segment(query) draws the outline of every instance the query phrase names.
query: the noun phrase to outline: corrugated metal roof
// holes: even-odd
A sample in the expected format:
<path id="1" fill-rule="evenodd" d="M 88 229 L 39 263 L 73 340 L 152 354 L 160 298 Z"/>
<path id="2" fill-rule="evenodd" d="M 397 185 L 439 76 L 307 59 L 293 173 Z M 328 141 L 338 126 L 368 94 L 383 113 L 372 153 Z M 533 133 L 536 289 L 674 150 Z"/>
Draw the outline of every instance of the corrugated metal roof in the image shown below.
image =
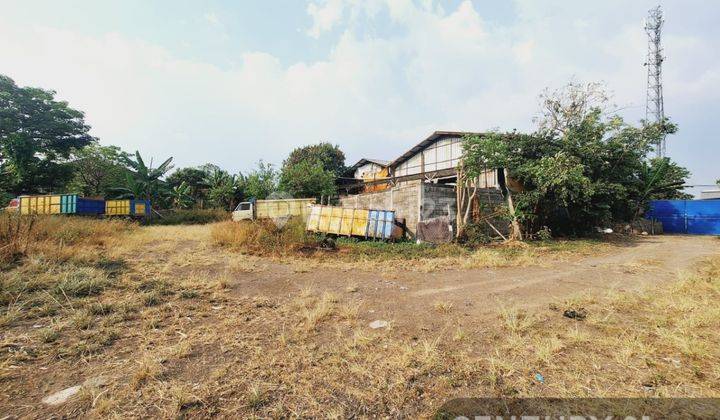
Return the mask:
<path id="1" fill-rule="evenodd" d="M 375 159 L 366 158 L 362 158 L 356 163 L 350 167 L 349 166 L 348 171 L 351 171 L 356 169 L 368 163 L 373 163 L 383 167 L 385 167 L 388 165 L 389 161 L 385 160 Z"/>
<path id="2" fill-rule="evenodd" d="M 445 131 L 436 131 L 430 135 L 430 136 L 413 147 L 392 162 L 387 166 L 394 167 L 407 160 L 439 139 L 446 137 L 462 137 L 466 135 L 483 135 L 487 133 L 471 132 Z"/>
<path id="3" fill-rule="evenodd" d="M 700 192 L 700 199 L 720 199 L 720 190 L 709 190 L 705 191 Z"/>

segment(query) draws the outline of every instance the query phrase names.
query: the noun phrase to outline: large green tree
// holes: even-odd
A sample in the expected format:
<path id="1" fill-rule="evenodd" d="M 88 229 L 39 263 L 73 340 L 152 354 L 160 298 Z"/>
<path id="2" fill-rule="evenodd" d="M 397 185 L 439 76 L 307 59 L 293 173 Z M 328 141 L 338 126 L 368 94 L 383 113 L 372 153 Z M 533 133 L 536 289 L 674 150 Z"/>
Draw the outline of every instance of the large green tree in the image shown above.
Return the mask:
<path id="1" fill-rule="evenodd" d="M 676 127 L 667 121 L 661 124 L 643 124 L 638 127 L 627 124 L 619 116 L 606 113 L 601 105 L 607 96 L 597 92 L 598 85 L 570 85 L 566 90 L 544 96 L 544 118 L 538 131 L 531 135 L 516 133 L 494 133 L 483 136 L 472 136 L 465 139 L 462 165 L 470 180 L 486 168 L 505 168 L 507 175 L 521 186 L 517 192 L 505 191 L 515 199 L 516 209 L 515 216 L 527 229 L 534 230 L 546 225 L 556 233 L 581 234 L 613 222 L 629 221 L 638 216 L 651 199 L 683 197 L 682 187 L 689 172 L 666 159 L 650 161 L 647 157 L 660 137 L 676 132 Z"/>
<path id="2" fill-rule="evenodd" d="M 278 174 L 272 164 L 259 161 L 256 170 L 251 171 L 245 179 L 245 194 L 247 198 L 264 199 L 274 192 L 278 191 Z"/>
<path id="3" fill-rule="evenodd" d="M 319 162 L 322 166 L 324 170 L 331 172 L 336 176 L 341 176 L 345 170 L 345 155 L 340 149 L 338 145 L 333 145 L 326 142 L 322 142 L 317 144 L 301 147 L 294 149 L 283 163 L 283 169 L 292 167 L 303 162 Z"/>
<path id="4" fill-rule="evenodd" d="M 55 100 L 55 92 L 38 88 L 17 86 L 13 80 L 6 76 L 0 75 L 0 171 L 3 175 L 8 191 L 14 194 L 27 193 L 44 193 L 62 190 L 72 177 L 72 166 L 69 161 L 73 150 L 81 149 L 95 140 L 89 133 L 90 128 L 85 122 L 83 113 L 68 106 L 67 102 Z"/>
<path id="5" fill-rule="evenodd" d="M 75 192 L 87 196 L 107 196 L 113 188 L 122 185 L 130 171 L 126 165 L 129 155 L 116 146 L 104 146 L 94 143 L 74 152 L 72 162 L 73 178 L 67 188 L 68 192 Z"/>
<path id="6" fill-rule="evenodd" d="M 283 163 L 280 174 L 280 189 L 296 197 L 320 197 L 336 194 L 336 180 L 345 170 L 345 156 L 338 146 L 326 142 L 294 149 Z"/>
<path id="7" fill-rule="evenodd" d="M 306 198 L 329 196 L 336 194 L 336 177 L 334 173 L 323 168 L 322 163 L 315 161 L 302 161 L 294 165 L 284 168 L 281 174 L 280 183 L 280 188 L 295 197 Z"/>

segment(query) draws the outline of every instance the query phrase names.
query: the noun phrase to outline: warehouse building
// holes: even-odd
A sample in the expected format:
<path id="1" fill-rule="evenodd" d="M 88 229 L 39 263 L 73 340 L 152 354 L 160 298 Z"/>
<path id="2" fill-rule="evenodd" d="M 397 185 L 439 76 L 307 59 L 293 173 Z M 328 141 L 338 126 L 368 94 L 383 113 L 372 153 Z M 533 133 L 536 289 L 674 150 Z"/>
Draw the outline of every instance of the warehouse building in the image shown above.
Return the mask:
<path id="1" fill-rule="evenodd" d="M 348 208 L 377 209 L 395 210 L 397 218 L 405 220 L 407 231 L 411 236 L 415 235 L 418 223 L 437 217 L 447 217 L 451 220 L 455 219 L 457 208 L 455 188 L 457 180 L 457 167 L 462 155 L 462 138 L 467 135 L 483 135 L 478 133 L 443 131 L 437 131 L 383 167 L 381 161 L 362 159 L 351 168 L 357 180 L 353 187 L 343 186 L 348 194 L 340 197 L 340 206 Z M 488 169 L 481 177 L 481 200 L 492 205 L 501 205 L 504 200 L 499 188 L 503 176 L 495 169 Z"/>

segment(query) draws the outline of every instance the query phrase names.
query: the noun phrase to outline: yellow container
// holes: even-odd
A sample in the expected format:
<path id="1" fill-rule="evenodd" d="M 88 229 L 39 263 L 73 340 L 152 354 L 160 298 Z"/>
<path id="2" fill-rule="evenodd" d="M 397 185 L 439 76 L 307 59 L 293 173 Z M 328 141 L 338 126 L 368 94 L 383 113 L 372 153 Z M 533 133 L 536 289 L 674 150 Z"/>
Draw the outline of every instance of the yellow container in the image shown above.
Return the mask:
<path id="1" fill-rule="evenodd" d="M 272 218 L 278 218 L 294 216 L 302 217 L 303 220 L 306 220 L 309 213 L 309 206 L 315 202 L 315 198 L 310 198 L 308 199 L 289 199 L 267 200 L 259 200 L 255 202 L 255 216 L 257 219 Z"/>
<path id="2" fill-rule="evenodd" d="M 61 214 L 61 195 L 42 195 L 40 196 L 23 196 L 19 197 L 20 201 L 20 213 L 24 215 L 37 214 L 47 215 L 52 214 Z"/>
<path id="3" fill-rule="evenodd" d="M 310 213 L 307 220 L 306 229 L 312 232 L 317 232 L 333 234 L 345 236 L 365 236 L 367 232 L 369 210 L 360 209 L 353 209 L 328 206 L 314 205 L 310 207 Z"/>
<path id="4" fill-rule="evenodd" d="M 145 215 L 146 213 L 146 204 L 138 201 L 138 202 L 135 203 L 134 208 L 135 206 L 134 213 L 136 215 Z"/>
<path id="5" fill-rule="evenodd" d="M 352 209 L 353 213 L 352 215 L 351 228 L 351 235 L 358 236 L 366 235 L 366 231 L 368 222 L 368 212 L 365 210 L 360 210 Z"/>
<path id="6" fill-rule="evenodd" d="M 122 200 L 106 200 L 105 214 L 108 216 L 122 216 L 131 215 L 131 200 L 127 199 Z"/>

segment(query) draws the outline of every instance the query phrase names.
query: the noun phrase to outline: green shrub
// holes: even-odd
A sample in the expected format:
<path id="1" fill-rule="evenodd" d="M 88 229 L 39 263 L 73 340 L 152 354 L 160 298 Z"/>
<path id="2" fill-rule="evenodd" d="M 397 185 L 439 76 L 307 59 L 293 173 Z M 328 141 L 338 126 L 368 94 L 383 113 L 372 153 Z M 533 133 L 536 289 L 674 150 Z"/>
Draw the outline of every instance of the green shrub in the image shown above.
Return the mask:
<path id="1" fill-rule="evenodd" d="M 466 225 L 463 235 L 459 238 L 459 242 L 470 247 L 476 247 L 488 244 L 493 240 L 489 231 L 490 229 L 485 223 L 479 222 L 481 223 L 470 223 Z"/>
<path id="2" fill-rule="evenodd" d="M 2 190 L 0 190 L 0 209 L 5 208 L 14 197 L 13 195 Z"/>

